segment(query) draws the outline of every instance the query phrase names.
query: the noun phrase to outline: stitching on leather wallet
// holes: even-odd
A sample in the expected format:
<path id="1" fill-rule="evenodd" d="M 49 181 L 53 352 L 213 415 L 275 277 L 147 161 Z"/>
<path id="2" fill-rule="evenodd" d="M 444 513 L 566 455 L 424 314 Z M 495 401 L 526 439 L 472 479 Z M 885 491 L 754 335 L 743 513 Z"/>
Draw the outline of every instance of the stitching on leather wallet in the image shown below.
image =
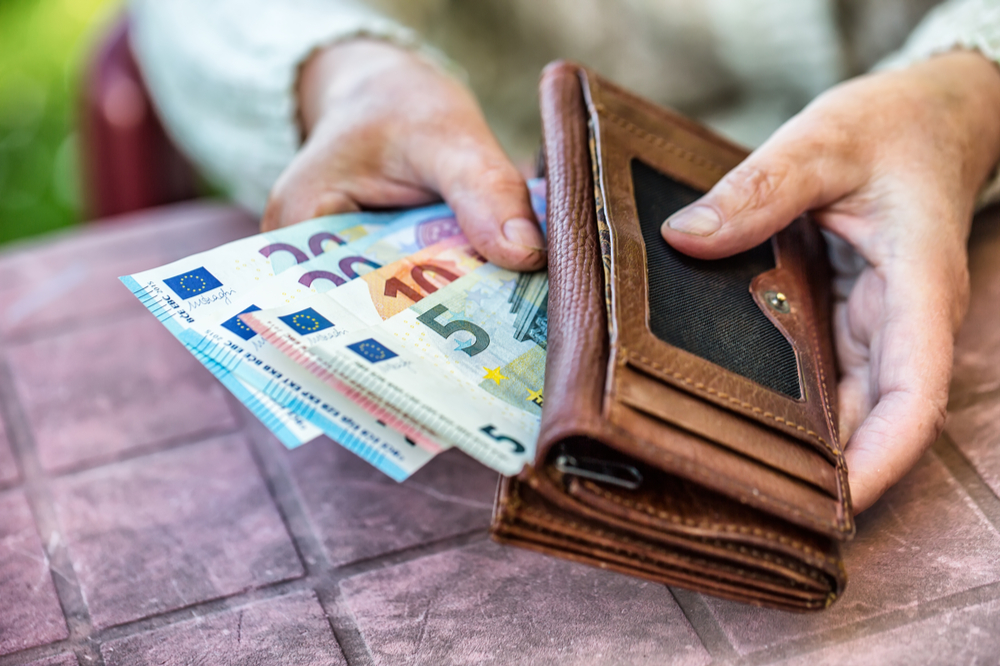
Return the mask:
<path id="1" fill-rule="evenodd" d="M 605 109 L 604 113 L 610 120 L 633 134 L 690 162 L 720 174 L 724 175 L 727 171 L 717 164 L 682 148 L 658 136 L 652 135 L 609 110 Z M 774 415 L 726 394 L 706 387 L 705 390 L 727 400 L 736 403 L 781 423 L 785 423 L 814 438 L 836 457 L 840 453 L 817 433 L 782 417 Z M 675 377 L 690 385 L 700 389 L 692 380 L 672 371 L 641 355 L 637 357 L 661 370 L 669 372 Z M 829 409 L 825 378 L 821 366 L 820 371 L 824 386 L 824 399 L 825 409 Z M 814 347 L 818 347 L 818 343 L 815 339 L 815 331 L 813 331 Z"/>
<path id="2" fill-rule="evenodd" d="M 632 550 L 601 545 L 601 549 L 619 554 L 625 557 L 647 563 L 656 570 L 662 572 L 665 566 L 657 561 Z M 593 546 L 583 539 L 537 525 L 531 525 L 530 529 L 539 533 L 587 547 Z M 734 587 L 734 582 L 718 576 L 713 577 L 703 572 L 688 569 L 676 568 L 677 572 L 713 580 L 719 585 Z M 837 597 L 835 592 L 831 591 L 827 593 L 826 599 L 822 602 L 811 600 L 801 601 L 801 606 L 807 609 L 813 609 L 821 606 L 828 607 Z M 723 570 L 755 580 L 776 585 L 753 573 L 739 569 L 727 568 L 720 566 Z M 568 526 L 587 532 L 591 532 L 600 537 L 603 533 L 599 531 L 590 531 L 579 526 L 572 522 L 567 522 Z M 537 518 L 559 522 L 556 518 L 540 512 L 533 512 Z M 676 557 L 689 563 L 698 563 L 711 564 L 707 561 L 689 559 L 675 553 Z M 768 595 L 777 596 L 781 594 L 773 591 L 767 591 Z M 792 588 L 796 587 L 795 582 L 790 582 Z M 679 583 L 682 588 L 687 586 L 683 583 Z M 615 536 L 615 539 L 628 540 Z"/>
<path id="3" fill-rule="evenodd" d="M 589 481 L 583 481 L 584 485 L 593 492 L 603 496 L 608 500 L 679 525 L 702 528 L 735 534 L 752 535 L 772 540 L 776 540 L 809 558 L 824 560 L 832 565 L 837 566 L 839 561 L 811 548 L 797 540 L 793 540 L 772 531 L 765 531 L 758 528 L 752 529 L 747 526 L 739 526 L 735 524 L 722 524 L 705 522 L 699 523 L 690 520 L 682 521 L 678 515 L 657 510 L 644 503 L 637 503 L 600 487 Z M 784 564 L 779 560 L 775 559 L 780 564 Z M 760 554 L 766 559 L 766 555 Z"/>
<path id="4" fill-rule="evenodd" d="M 571 520 L 561 520 L 542 510 L 532 508 L 524 513 L 554 523 L 567 525 L 572 529 L 601 538 L 630 545 L 638 548 L 652 546 L 619 534 L 611 534 L 598 528 L 583 525 Z M 664 552 L 682 561 L 695 565 L 715 567 L 735 575 L 774 585 L 774 581 L 741 567 L 707 560 L 702 558 L 687 556 L 677 552 L 664 550 Z M 601 548 L 630 556 L 663 569 L 663 564 L 635 550 L 627 550 L 614 546 L 601 545 Z M 561 538 L 583 543 L 580 539 L 538 526 L 532 528 Z M 799 572 L 821 584 L 830 583 L 814 573 Z M 794 581 L 788 580 L 789 587 L 806 590 Z M 719 577 L 722 582 L 727 581 Z"/>
<path id="5" fill-rule="evenodd" d="M 622 351 L 630 358 L 636 359 L 660 371 L 665 372 L 695 389 L 718 397 L 740 406 L 764 417 L 792 427 L 812 438 L 836 456 L 833 449 L 821 435 L 790 420 L 760 408 L 728 394 L 717 390 L 674 371 L 655 361 L 641 354 L 632 353 L 623 347 Z"/>
<path id="6" fill-rule="evenodd" d="M 823 364 L 817 361 L 816 365 L 819 372 L 822 389 L 822 398 L 824 410 L 824 414 L 827 419 L 827 425 L 831 430 L 831 434 L 834 433 L 832 421 L 830 420 L 829 385 L 823 368 Z M 820 360 L 818 335 L 814 326 L 810 332 L 810 336 L 813 349 L 814 358 Z M 838 448 L 830 446 L 829 449 L 833 455 L 839 457 L 841 452 Z"/>
<path id="7" fill-rule="evenodd" d="M 817 366 L 822 387 L 824 414 L 827 420 L 827 424 L 831 431 L 831 434 L 835 433 L 831 413 L 829 398 L 830 392 L 827 377 L 823 368 L 823 364 L 817 361 Z M 843 502 L 848 482 L 845 478 L 846 472 L 846 466 L 837 466 L 837 476 L 839 499 Z M 852 525 L 852 518 L 849 514 L 843 512 L 843 503 L 840 505 L 838 523 L 843 530 Z M 820 359 L 818 335 L 814 327 L 811 332 L 811 341 L 813 345 L 813 354 L 816 359 Z M 837 448 L 831 448 L 831 451 L 838 459 L 842 459 L 842 451 Z"/>
<path id="8" fill-rule="evenodd" d="M 759 496 L 758 500 L 763 503 L 781 508 L 788 513 L 798 517 L 803 517 L 815 524 L 829 525 L 835 528 L 843 529 L 843 524 L 840 518 L 835 521 L 823 520 L 810 513 L 808 515 L 789 503 L 769 498 L 765 496 Z M 676 465 L 692 473 L 707 473 L 710 478 L 724 479 L 714 471 L 701 464 L 697 464 L 668 452 L 661 451 L 659 456 L 665 456 Z"/>
<path id="9" fill-rule="evenodd" d="M 726 170 L 716 163 L 697 155 L 658 136 L 649 133 L 611 111 L 605 108 L 603 112 L 607 118 L 627 131 L 687 161 L 721 175 L 725 174 Z"/>

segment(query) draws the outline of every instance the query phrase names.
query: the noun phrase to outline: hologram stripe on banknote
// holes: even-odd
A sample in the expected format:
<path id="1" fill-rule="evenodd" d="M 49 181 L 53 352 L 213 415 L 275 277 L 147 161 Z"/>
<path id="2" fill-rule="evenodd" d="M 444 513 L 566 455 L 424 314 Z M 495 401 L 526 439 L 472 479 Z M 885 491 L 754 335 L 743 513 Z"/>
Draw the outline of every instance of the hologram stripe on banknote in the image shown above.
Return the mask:
<path id="1" fill-rule="evenodd" d="M 547 277 L 543 272 L 526 281 L 536 283 L 537 289 L 516 290 L 520 275 L 486 264 L 379 325 L 318 344 L 312 352 L 351 383 L 380 397 L 388 404 L 429 429 L 447 435 L 447 443 L 459 447 L 488 466 L 508 475 L 519 473 L 524 464 L 532 460 L 540 419 L 545 357 L 545 330 L 547 299 Z M 360 345 L 373 340 L 384 351 L 382 355 L 366 355 Z M 532 325 L 519 322 L 523 313 L 531 313 Z"/>

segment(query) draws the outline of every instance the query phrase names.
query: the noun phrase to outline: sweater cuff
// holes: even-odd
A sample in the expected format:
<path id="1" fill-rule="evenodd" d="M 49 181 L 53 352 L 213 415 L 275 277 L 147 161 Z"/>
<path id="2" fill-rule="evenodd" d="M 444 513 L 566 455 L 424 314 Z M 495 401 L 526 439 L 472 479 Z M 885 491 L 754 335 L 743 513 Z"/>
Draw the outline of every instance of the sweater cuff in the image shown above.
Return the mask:
<path id="1" fill-rule="evenodd" d="M 933 56 L 955 50 L 977 51 L 996 64 L 1000 65 L 1000 3 L 988 0 L 952 0 L 937 7 L 928 14 L 913 32 L 902 48 L 877 64 L 874 71 L 901 69 L 928 59 Z M 976 202 L 976 210 L 1000 201 L 1000 164 L 998 164 L 978 194 Z"/>

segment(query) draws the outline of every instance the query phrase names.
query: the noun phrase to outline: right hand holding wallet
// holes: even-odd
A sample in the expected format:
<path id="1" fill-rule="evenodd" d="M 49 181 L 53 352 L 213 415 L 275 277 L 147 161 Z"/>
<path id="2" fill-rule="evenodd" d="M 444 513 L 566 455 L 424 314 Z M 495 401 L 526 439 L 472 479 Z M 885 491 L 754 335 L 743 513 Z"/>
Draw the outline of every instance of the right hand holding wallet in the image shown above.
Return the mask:
<path id="1" fill-rule="evenodd" d="M 837 430 L 836 375 L 830 318 L 829 273 L 823 240 L 813 223 L 804 217 L 758 247 L 723 260 L 697 260 L 672 249 L 659 234 L 662 221 L 706 191 L 748 154 L 701 126 L 628 93 L 576 64 L 555 62 L 543 74 L 540 92 L 548 199 L 549 264 L 548 341 L 543 414 L 535 461 L 518 476 L 500 481 L 492 534 L 499 540 L 605 568 L 740 601 L 797 611 L 825 609 L 841 594 L 847 581 L 838 545 L 855 533 L 846 470 Z"/>

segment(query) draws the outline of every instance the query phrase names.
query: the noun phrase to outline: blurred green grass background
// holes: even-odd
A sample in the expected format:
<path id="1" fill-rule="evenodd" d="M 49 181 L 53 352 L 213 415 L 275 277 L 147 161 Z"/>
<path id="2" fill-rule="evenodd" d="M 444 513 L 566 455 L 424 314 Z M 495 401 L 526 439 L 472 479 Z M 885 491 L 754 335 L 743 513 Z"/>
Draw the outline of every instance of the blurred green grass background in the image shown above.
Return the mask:
<path id="1" fill-rule="evenodd" d="M 75 125 L 84 62 L 106 24 L 115 17 L 121 5 L 121 0 L 0 0 L 0 244 L 79 223 L 83 217 Z"/>

